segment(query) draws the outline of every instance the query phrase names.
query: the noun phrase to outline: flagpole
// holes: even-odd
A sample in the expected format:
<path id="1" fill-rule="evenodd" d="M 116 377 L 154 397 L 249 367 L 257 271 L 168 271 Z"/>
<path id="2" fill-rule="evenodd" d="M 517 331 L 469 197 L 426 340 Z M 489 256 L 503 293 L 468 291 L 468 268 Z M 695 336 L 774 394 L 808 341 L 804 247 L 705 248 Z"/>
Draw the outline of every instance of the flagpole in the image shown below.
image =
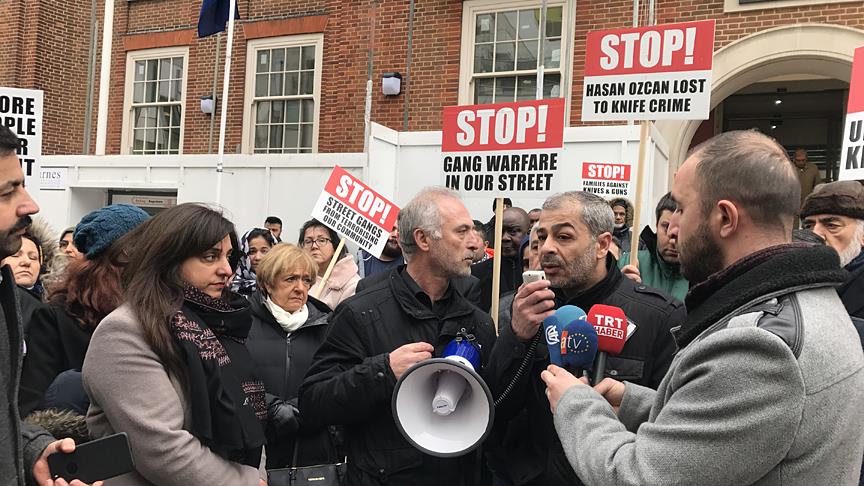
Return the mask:
<path id="1" fill-rule="evenodd" d="M 221 100 L 221 110 L 220 129 L 218 150 L 217 173 L 216 204 L 221 205 L 222 190 L 224 166 L 224 157 L 225 133 L 226 129 L 228 98 L 230 79 L 231 59 L 233 43 L 236 4 L 236 0 L 230 0 L 227 30 L 226 56 L 223 80 L 223 87 Z"/>

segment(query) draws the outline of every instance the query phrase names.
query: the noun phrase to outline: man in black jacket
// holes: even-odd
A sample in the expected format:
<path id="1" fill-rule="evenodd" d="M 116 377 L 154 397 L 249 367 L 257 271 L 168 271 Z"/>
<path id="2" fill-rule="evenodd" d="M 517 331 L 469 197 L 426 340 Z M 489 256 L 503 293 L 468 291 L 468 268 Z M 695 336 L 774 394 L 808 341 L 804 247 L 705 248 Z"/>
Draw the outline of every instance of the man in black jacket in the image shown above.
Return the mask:
<path id="1" fill-rule="evenodd" d="M 488 453 L 490 467 L 503 484 L 549 486 L 581 484 L 568 463 L 556 434 L 543 383 L 539 376 L 549 363 L 547 345 L 540 337 L 542 321 L 563 305 L 576 305 L 587 313 L 594 304 L 606 304 L 621 308 L 635 329 L 618 357 L 608 357 L 605 375 L 657 388 L 671 362 L 675 348 L 670 329 L 684 321 L 685 311 L 682 303 L 656 290 L 623 277 L 609 251 L 614 216 L 608 204 L 601 197 L 585 192 L 568 192 L 551 197 L 545 202 L 538 226 L 540 261 L 548 279 L 523 285 L 512 298 L 502 301 L 499 323 L 500 333 L 490 364 L 490 387 L 496 397 L 512 382 L 513 370 L 518 369 L 529 348 L 535 346 L 535 353 L 529 369 L 517 382 L 508 396 L 496 409 L 496 432 L 500 434 L 500 446 Z"/>
<path id="2" fill-rule="evenodd" d="M 19 417 L 17 396 L 24 350 L 23 341 L 23 326 L 20 315 L 14 277 L 8 265 L 0 269 L 0 374 L 0 411 L 0 469 L 0 477 L 5 485 L 22 486 L 36 482 L 40 485 L 67 485 L 62 479 L 52 481 L 47 462 L 48 455 L 59 452 L 68 453 L 74 451 L 74 441 L 68 439 L 57 441 L 42 428 L 22 422 Z M 21 236 L 32 221 L 29 215 L 37 213 L 39 209 L 24 187 L 24 175 L 15 150 L 20 146 L 17 137 L 7 127 L 0 127 L 0 205 L 0 259 L 15 254 L 21 246 Z M 81 481 L 74 481 L 72 486 L 82 486 Z"/>
<path id="3" fill-rule="evenodd" d="M 820 185 L 806 198 L 800 212 L 803 227 L 810 230 L 825 239 L 826 243 L 837 251 L 840 258 L 840 264 L 848 273 L 847 281 L 836 290 L 851 317 L 864 318 L 864 250 L 864 186 L 856 181 L 839 181 Z"/>
<path id="4" fill-rule="evenodd" d="M 529 230 L 530 219 L 524 209 L 511 207 L 504 210 L 502 226 L 502 233 L 501 248 L 495 248 L 495 257 L 472 266 L 471 273 L 480 280 L 481 291 L 479 308 L 487 311 L 491 310 L 493 266 L 495 258 L 501 258 L 501 275 L 499 295 L 503 295 L 518 288 L 522 283 L 522 262 L 519 256 L 520 243 Z M 494 234 L 494 223 L 491 228 Z"/>
<path id="5" fill-rule="evenodd" d="M 434 356 L 440 356 L 444 348 L 462 330 L 474 335 L 481 348 L 482 362 L 486 365 L 495 339 L 491 318 L 466 300 L 454 286 L 454 279 L 468 276 L 474 253 L 479 244 L 470 215 L 454 193 L 438 188 L 424 190 L 400 211 L 398 223 L 401 245 L 408 261 L 407 265 L 389 273 L 387 278 L 342 303 L 331 317 L 331 327 L 300 390 L 300 409 L 304 411 L 303 422 L 313 426 L 328 424 L 345 425 L 346 445 L 349 456 L 346 483 L 353 486 L 404 485 L 455 486 L 469 484 L 479 467 L 472 455 L 446 459 L 427 455 L 412 447 L 397 429 L 391 409 L 392 394 L 397 381 L 411 365 Z"/>

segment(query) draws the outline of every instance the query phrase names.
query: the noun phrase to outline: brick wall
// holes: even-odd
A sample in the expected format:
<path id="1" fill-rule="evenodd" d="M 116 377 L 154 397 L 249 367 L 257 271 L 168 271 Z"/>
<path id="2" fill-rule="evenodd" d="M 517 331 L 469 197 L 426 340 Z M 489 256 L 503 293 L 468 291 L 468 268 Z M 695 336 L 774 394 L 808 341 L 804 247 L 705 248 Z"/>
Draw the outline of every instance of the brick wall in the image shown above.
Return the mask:
<path id="1" fill-rule="evenodd" d="M 439 130 L 441 108 L 458 102 L 462 0 L 425 0 L 416 2 L 413 53 L 408 96 L 384 97 L 380 89 L 381 73 L 395 71 L 405 74 L 408 24 L 408 1 L 396 0 L 238 0 L 242 21 L 235 31 L 226 152 L 234 152 L 241 142 L 246 54 L 245 28 L 255 25 L 257 33 L 309 32 L 309 28 L 323 30 L 324 40 L 318 147 L 320 152 L 355 152 L 363 149 L 364 106 L 370 42 L 370 19 L 374 18 L 373 120 L 401 131 L 406 101 L 410 107 L 409 130 Z M 0 85 L 43 88 L 46 93 L 45 154 L 80 153 L 83 143 L 90 8 L 90 1 L 8 0 L 0 3 L 0 15 L 14 21 L 0 23 L 0 37 L 7 47 L 0 52 Z M 212 92 L 216 36 L 202 39 L 191 33 L 196 27 L 201 0 L 117 0 L 115 7 L 107 153 L 120 153 L 127 48 L 139 48 L 163 38 L 186 39 L 189 55 L 184 131 L 184 153 L 206 153 L 210 131 L 210 117 L 200 112 L 197 99 Z M 657 0 L 657 23 L 717 19 L 716 49 L 755 32 L 778 26 L 806 22 L 820 22 L 864 28 L 864 6 L 861 2 L 723 14 L 723 0 Z M 586 33 L 590 30 L 627 27 L 632 24 L 632 0 L 577 1 L 572 62 L 571 125 L 579 124 Z M 221 61 L 216 94 L 221 95 Z M 95 99 L 92 142 L 95 147 Z M 225 39 L 223 35 L 221 56 L 224 60 Z M 98 5 L 100 24 L 103 4 Z"/>

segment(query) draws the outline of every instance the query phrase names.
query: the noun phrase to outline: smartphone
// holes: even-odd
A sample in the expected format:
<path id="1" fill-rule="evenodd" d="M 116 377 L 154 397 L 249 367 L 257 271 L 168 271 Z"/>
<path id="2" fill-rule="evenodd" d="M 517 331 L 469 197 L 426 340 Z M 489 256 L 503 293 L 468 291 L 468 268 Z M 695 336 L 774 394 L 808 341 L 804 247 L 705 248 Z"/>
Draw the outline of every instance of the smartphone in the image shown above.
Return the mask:
<path id="1" fill-rule="evenodd" d="M 127 434 L 119 433 L 79 445 L 78 445 L 73 453 L 67 454 L 60 452 L 52 454 L 47 458 L 51 474 L 53 479 L 62 478 L 68 482 L 77 479 L 89 484 L 97 481 L 101 481 L 134 471 L 134 464 Z"/>
<path id="2" fill-rule="evenodd" d="M 546 280 L 545 272 L 541 270 L 529 270 L 522 273 L 523 283 L 528 284 L 537 281 L 542 280 Z"/>

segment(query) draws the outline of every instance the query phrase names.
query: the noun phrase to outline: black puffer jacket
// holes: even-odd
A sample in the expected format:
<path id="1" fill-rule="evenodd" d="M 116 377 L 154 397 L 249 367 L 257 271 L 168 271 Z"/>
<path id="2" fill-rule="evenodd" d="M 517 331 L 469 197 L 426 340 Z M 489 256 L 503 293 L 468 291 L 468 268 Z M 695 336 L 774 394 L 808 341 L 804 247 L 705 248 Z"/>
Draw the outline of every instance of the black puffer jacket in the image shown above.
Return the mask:
<path id="1" fill-rule="evenodd" d="M 253 321 L 246 343 L 257 369 L 258 377 L 264 382 L 270 415 L 267 428 L 267 469 L 286 467 L 292 462 L 295 439 L 300 438 L 297 465 L 310 465 L 334 462 L 339 459 L 328 427 L 307 427 L 303 421 L 303 411 L 299 411 L 299 419 L 287 431 L 285 422 L 290 420 L 291 407 L 296 407 L 298 392 L 303 379 L 311 364 L 313 356 L 324 339 L 331 310 L 325 304 L 311 297 L 307 301 L 309 315 L 307 321 L 290 335 L 283 330 L 265 305 L 263 295 L 258 291 L 249 296 Z M 295 426 L 299 426 L 299 430 L 293 432 Z"/>
<path id="2" fill-rule="evenodd" d="M 581 484 L 567 460 L 557 436 L 540 374 L 549 364 L 548 350 L 545 341 L 541 339 L 530 367 L 496 411 L 496 435 L 489 443 L 489 464 L 499 477 L 506 478 L 515 485 L 560 486 Z M 604 280 L 580 295 L 568 300 L 556 289 L 556 308 L 569 304 L 578 306 L 587 313 L 592 305 L 600 303 L 619 307 L 636 327 L 619 356 L 607 358 L 606 376 L 622 381 L 628 381 L 653 388 L 657 387 L 667 371 L 676 348 L 670 329 L 683 323 L 687 313 L 682 303 L 652 288 L 638 284 L 622 276 L 610 254 L 606 260 L 607 275 Z M 499 376 L 489 377 L 489 386 L 497 398 L 512 379 L 513 371 L 518 368 L 529 346 L 514 334 L 510 325 L 513 294 L 502 299 L 499 320 L 500 333 L 490 364 Z"/>
<path id="3" fill-rule="evenodd" d="M 382 281 L 341 303 L 331 318 L 330 332 L 319 350 L 300 392 L 300 405 L 305 421 L 315 424 L 345 424 L 348 455 L 348 470 L 345 484 L 356 486 L 404 485 L 421 486 L 458 486 L 467 484 L 479 468 L 474 454 L 448 459 L 426 455 L 410 445 L 398 430 L 392 414 L 391 401 L 396 379 L 389 365 L 389 353 L 403 345 L 414 342 L 427 342 L 435 347 L 434 356 L 440 357 L 444 348 L 463 329 L 475 335 L 480 346 L 484 365 L 488 360 L 495 338 L 491 317 L 470 304 L 455 288 L 452 281 L 445 295 L 434 304 L 441 317 L 420 301 L 405 278 L 406 267 L 402 267 Z"/>

